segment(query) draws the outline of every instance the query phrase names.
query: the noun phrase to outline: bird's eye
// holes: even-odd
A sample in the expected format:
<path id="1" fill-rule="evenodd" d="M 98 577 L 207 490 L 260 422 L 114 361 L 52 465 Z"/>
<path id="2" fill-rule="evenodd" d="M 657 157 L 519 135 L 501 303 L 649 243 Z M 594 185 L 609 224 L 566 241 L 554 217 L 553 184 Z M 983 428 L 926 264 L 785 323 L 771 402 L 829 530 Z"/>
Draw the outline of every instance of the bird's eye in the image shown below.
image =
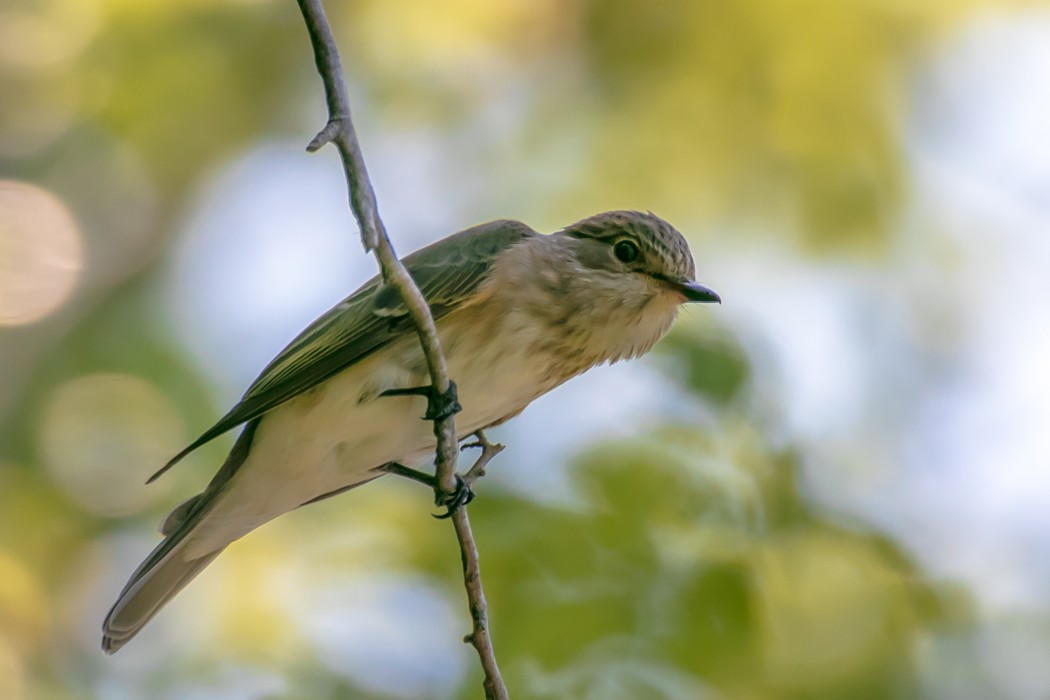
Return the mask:
<path id="1" fill-rule="evenodd" d="M 630 263 L 637 259 L 639 252 L 638 248 L 633 242 L 625 240 L 621 240 L 614 245 L 613 250 L 615 257 L 620 261 L 624 263 Z"/>

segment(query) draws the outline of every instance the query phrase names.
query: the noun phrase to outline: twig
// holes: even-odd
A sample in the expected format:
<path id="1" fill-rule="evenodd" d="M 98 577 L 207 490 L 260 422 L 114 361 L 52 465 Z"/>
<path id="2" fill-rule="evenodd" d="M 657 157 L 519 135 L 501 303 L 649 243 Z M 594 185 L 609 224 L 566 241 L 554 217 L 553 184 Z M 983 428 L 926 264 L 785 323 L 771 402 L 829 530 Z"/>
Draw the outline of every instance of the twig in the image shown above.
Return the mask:
<path id="1" fill-rule="evenodd" d="M 335 144 L 341 156 L 348 185 L 350 206 L 359 224 L 365 250 L 376 254 L 385 283 L 397 288 L 416 329 L 430 373 L 432 387 L 439 395 L 449 391 L 449 378 L 446 360 L 441 350 L 434 322 L 427 303 L 394 251 L 378 213 L 377 203 L 351 117 L 349 101 L 338 51 L 320 0 L 298 0 L 310 36 L 318 71 L 323 81 L 329 113 L 328 122 L 309 144 L 307 150 L 313 152 L 330 142 Z M 436 472 L 439 487 L 443 493 L 450 494 L 456 489 L 454 476 L 457 457 L 457 444 L 454 418 L 434 421 L 434 432 L 437 439 Z"/>
<path id="2" fill-rule="evenodd" d="M 338 147 L 348 185 L 350 207 L 359 224 L 366 252 L 375 252 L 385 282 L 397 289 L 415 326 L 429 370 L 433 390 L 442 395 L 449 391 L 451 386 L 447 366 L 430 309 L 420 291 L 395 253 L 379 215 L 375 196 L 352 121 L 348 97 L 337 47 L 320 0 L 297 0 L 309 34 L 318 71 L 324 84 L 329 116 L 325 126 L 310 143 L 307 150 L 313 152 L 330 142 Z M 465 507 L 454 510 L 453 520 L 461 551 L 465 583 L 474 631 L 465 639 L 477 649 L 485 675 L 484 686 L 486 698 L 490 700 L 505 700 L 508 696 L 498 668 L 488 629 L 486 601 L 481 583 L 478 555 Z M 456 487 L 455 472 L 458 454 L 455 420 L 451 415 L 435 419 L 433 423 L 437 444 L 436 457 L 435 492 L 438 497 L 454 493 Z M 486 457 L 485 445 L 480 461 Z"/>
<path id="3" fill-rule="evenodd" d="M 471 467 L 461 478 L 467 488 L 471 488 L 477 479 L 485 475 L 485 470 L 490 461 L 505 449 L 505 446 L 499 443 L 491 443 L 481 429 L 473 433 L 476 441 L 462 445 L 461 449 L 476 447 L 482 448 L 482 452 Z"/>
<path id="4" fill-rule="evenodd" d="M 478 654 L 485 676 L 483 683 L 486 700 L 508 700 L 508 695 L 498 667 L 488 627 L 487 604 L 481 580 L 478 554 L 471 530 L 466 507 L 459 507 L 453 514 L 452 519 L 461 550 L 461 558 L 470 612 L 473 624 L 473 632 L 464 637 L 464 641 L 474 646 Z"/>
<path id="5" fill-rule="evenodd" d="M 471 531 L 466 507 L 462 507 L 453 512 L 453 522 L 461 547 L 461 557 L 473 626 L 473 632 L 463 640 L 473 645 L 477 651 L 485 673 L 484 687 L 486 698 L 507 698 L 507 692 L 502 682 L 488 628 L 487 605 L 480 577 L 479 560 Z M 485 469 L 491 460 L 504 450 L 504 445 L 490 442 L 481 429 L 474 434 L 477 441 L 463 445 L 462 449 L 479 446 L 482 451 L 472 466 L 462 477 L 465 487 L 470 490 L 476 480 L 485 474 Z"/>

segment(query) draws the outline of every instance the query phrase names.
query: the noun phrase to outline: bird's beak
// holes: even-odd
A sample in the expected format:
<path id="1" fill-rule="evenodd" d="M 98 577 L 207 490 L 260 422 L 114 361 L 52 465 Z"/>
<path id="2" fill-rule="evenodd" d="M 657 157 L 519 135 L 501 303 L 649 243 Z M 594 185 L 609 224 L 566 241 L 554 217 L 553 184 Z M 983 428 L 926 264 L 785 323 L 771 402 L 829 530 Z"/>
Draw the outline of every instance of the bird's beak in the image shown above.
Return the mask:
<path id="1" fill-rule="evenodd" d="M 716 292 L 692 280 L 685 279 L 683 280 L 670 280 L 669 284 L 673 290 L 677 292 L 683 296 L 687 302 L 702 303 L 721 303 L 721 298 Z"/>

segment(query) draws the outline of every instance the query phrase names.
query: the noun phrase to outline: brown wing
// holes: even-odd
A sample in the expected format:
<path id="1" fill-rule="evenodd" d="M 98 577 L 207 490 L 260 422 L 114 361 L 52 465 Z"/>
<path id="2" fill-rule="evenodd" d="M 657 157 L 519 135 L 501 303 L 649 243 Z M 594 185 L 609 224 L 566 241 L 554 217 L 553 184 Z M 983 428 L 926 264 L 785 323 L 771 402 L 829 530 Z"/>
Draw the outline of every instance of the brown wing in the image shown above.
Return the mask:
<path id="1" fill-rule="evenodd" d="M 153 481 L 190 452 L 231 429 L 261 415 L 313 387 L 413 330 L 396 289 L 385 287 L 376 276 L 327 312 L 302 332 L 267 366 L 238 403 L 212 427 L 174 457 L 148 481 Z M 469 299 L 487 277 L 496 258 L 509 247 L 539 234 L 521 222 L 498 220 L 464 230 L 413 253 L 404 259 L 404 264 L 430 305 L 436 320 Z"/>

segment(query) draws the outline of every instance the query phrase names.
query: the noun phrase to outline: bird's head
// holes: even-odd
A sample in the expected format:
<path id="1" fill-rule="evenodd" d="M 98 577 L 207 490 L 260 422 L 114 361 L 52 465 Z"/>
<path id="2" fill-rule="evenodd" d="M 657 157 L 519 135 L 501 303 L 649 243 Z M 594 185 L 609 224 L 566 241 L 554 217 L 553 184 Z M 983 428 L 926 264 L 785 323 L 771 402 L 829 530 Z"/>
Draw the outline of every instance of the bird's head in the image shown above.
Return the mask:
<path id="1" fill-rule="evenodd" d="M 573 242 L 574 253 L 581 275 L 594 281 L 607 290 L 622 290 L 625 295 L 637 297 L 639 290 L 645 290 L 645 298 L 655 295 L 681 303 L 691 302 L 704 303 L 721 302 L 719 295 L 695 281 L 695 265 L 686 240 L 671 224 L 653 214 L 634 211 L 609 211 L 582 220 L 563 229 L 560 234 Z"/>

